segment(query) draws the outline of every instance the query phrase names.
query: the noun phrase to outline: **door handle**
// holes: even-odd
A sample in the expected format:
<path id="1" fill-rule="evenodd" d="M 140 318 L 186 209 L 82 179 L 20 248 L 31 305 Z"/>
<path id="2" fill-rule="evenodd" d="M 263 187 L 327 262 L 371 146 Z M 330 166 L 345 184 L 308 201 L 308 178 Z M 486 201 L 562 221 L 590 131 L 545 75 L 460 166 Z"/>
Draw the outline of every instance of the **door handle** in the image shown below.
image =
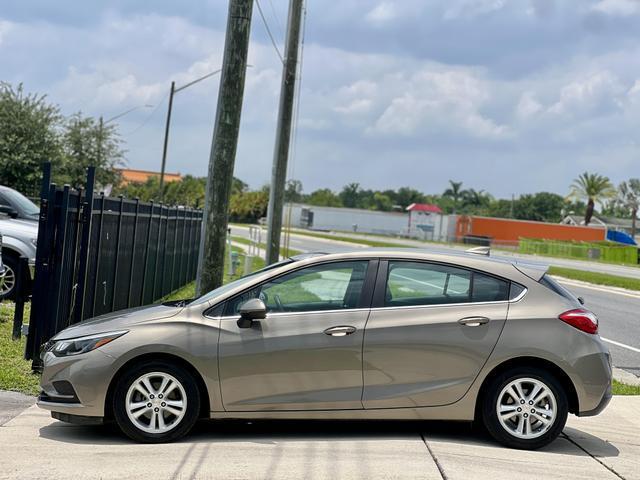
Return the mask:
<path id="1" fill-rule="evenodd" d="M 337 326 L 331 327 L 323 331 L 327 335 L 339 337 L 349 335 L 355 332 L 356 328 L 352 326 Z"/>
<path id="2" fill-rule="evenodd" d="M 472 316 L 470 317 L 465 317 L 458 320 L 458 323 L 465 326 L 473 327 L 477 327 L 485 324 L 489 322 L 489 318 L 480 316 Z"/>

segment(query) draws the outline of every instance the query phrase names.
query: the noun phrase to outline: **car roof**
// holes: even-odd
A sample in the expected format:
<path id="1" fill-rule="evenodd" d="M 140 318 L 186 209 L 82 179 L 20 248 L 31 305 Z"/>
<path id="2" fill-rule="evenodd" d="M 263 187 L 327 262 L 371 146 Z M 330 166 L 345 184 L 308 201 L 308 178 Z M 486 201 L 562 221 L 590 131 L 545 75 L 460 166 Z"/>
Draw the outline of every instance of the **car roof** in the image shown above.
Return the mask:
<path id="1" fill-rule="evenodd" d="M 422 260 L 451 264 L 484 271 L 504 276 L 512 277 L 516 270 L 535 281 L 539 281 L 546 272 L 548 267 L 501 257 L 492 257 L 488 255 L 461 250 L 442 248 L 409 248 L 387 247 L 370 247 L 366 248 L 356 248 L 334 253 L 318 252 L 309 252 L 291 257 L 294 262 L 315 263 L 323 261 L 365 258 L 376 258 Z"/>

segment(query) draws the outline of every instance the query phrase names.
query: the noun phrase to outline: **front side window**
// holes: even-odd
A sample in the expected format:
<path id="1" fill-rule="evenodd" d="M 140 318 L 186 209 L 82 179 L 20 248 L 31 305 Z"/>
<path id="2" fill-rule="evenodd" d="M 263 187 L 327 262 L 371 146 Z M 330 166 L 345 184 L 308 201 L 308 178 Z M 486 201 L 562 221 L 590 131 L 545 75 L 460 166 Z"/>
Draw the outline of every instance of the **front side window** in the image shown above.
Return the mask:
<path id="1" fill-rule="evenodd" d="M 404 306 L 433 305 L 475 302 L 507 301 L 509 294 L 509 282 L 481 273 L 452 266 L 417 262 L 399 261 L 389 261 L 388 274 L 384 306 Z"/>
<path id="2" fill-rule="evenodd" d="M 271 313 L 317 311 L 357 308 L 360 304 L 360 298 L 369 261 L 354 261 L 352 262 L 339 262 L 317 265 L 301 269 L 284 275 L 262 284 L 240 295 L 229 301 L 226 311 L 226 315 L 236 315 L 243 303 L 252 298 L 261 298 Z"/>

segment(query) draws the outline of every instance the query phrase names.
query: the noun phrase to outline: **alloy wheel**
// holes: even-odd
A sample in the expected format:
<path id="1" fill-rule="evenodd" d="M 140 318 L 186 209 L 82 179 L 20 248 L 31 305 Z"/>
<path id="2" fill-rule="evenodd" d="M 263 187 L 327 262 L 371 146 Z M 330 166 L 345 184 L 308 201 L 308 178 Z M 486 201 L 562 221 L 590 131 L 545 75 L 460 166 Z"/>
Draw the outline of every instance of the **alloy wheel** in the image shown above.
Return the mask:
<path id="1" fill-rule="evenodd" d="M 12 268 L 5 264 L 5 271 L 4 282 L 0 289 L 0 296 L 5 296 L 9 294 L 13 289 L 15 285 L 16 277 L 15 279 L 15 274 Z"/>
<path id="2" fill-rule="evenodd" d="M 496 406 L 496 413 L 501 426 L 511 435 L 518 438 L 528 440 L 543 436 L 553 425 L 557 415 L 557 404 L 556 399 L 550 387 L 540 380 L 532 378 L 517 378 L 506 385 L 498 396 Z"/>
<path id="3" fill-rule="evenodd" d="M 175 428 L 182 420 L 187 410 L 187 397 L 183 385 L 173 376 L 165 372 L 151 372 L 143 375 L 134 380 L 128 390 L 125 398 L 127 415 L 135 427 L 144 432 L 152 434 L 163 434 Z"/>

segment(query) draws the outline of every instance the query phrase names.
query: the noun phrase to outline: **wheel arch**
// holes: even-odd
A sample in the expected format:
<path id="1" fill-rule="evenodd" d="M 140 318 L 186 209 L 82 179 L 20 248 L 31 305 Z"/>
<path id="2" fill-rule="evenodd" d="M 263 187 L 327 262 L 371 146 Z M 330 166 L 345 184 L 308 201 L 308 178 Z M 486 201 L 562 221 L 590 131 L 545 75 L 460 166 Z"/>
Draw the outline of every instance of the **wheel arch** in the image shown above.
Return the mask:
<path id="1" fill-rule="evenodd" d="M 199 371 L 189 362 L 180 356 L 171 353 L 157 352 L 141 354 L 130 359 L 121 366 L 114 375 L 110 382 L 105 398 L 104 413 L 105 419 L 109 420 L 113 420 L 113 397 L 117 383 L 130 366 L 149 361 L 163 361 L 178 365 L 192 374 L 196 382 L 200 396 L 200 402 L 201 406 L 199 416 L 202 418 L 208 418 L 210 413 L 210 402 L 208 390 L 203 378 Z"/>
<path id="2" fill-rule="evenodd" d="M 510 359 L 505 361 L 494 367 L 484 379 L 476 397 L 475 412 L 475 419 L 480 418 L 479 416 L 482 406 L 482 400 L 491 381 L 499 375 L 511 369 L 519 367 L 532 367 L 547 371 L 555 377 L 562 385 L 566 393 L 568 402 L 569 412 L 574 414 L 579 412 L 579 400 L 576 389 L 571 379 L 568 375 L 562 368 L 550 361 L 539 357 L 524 356 Z"/>

